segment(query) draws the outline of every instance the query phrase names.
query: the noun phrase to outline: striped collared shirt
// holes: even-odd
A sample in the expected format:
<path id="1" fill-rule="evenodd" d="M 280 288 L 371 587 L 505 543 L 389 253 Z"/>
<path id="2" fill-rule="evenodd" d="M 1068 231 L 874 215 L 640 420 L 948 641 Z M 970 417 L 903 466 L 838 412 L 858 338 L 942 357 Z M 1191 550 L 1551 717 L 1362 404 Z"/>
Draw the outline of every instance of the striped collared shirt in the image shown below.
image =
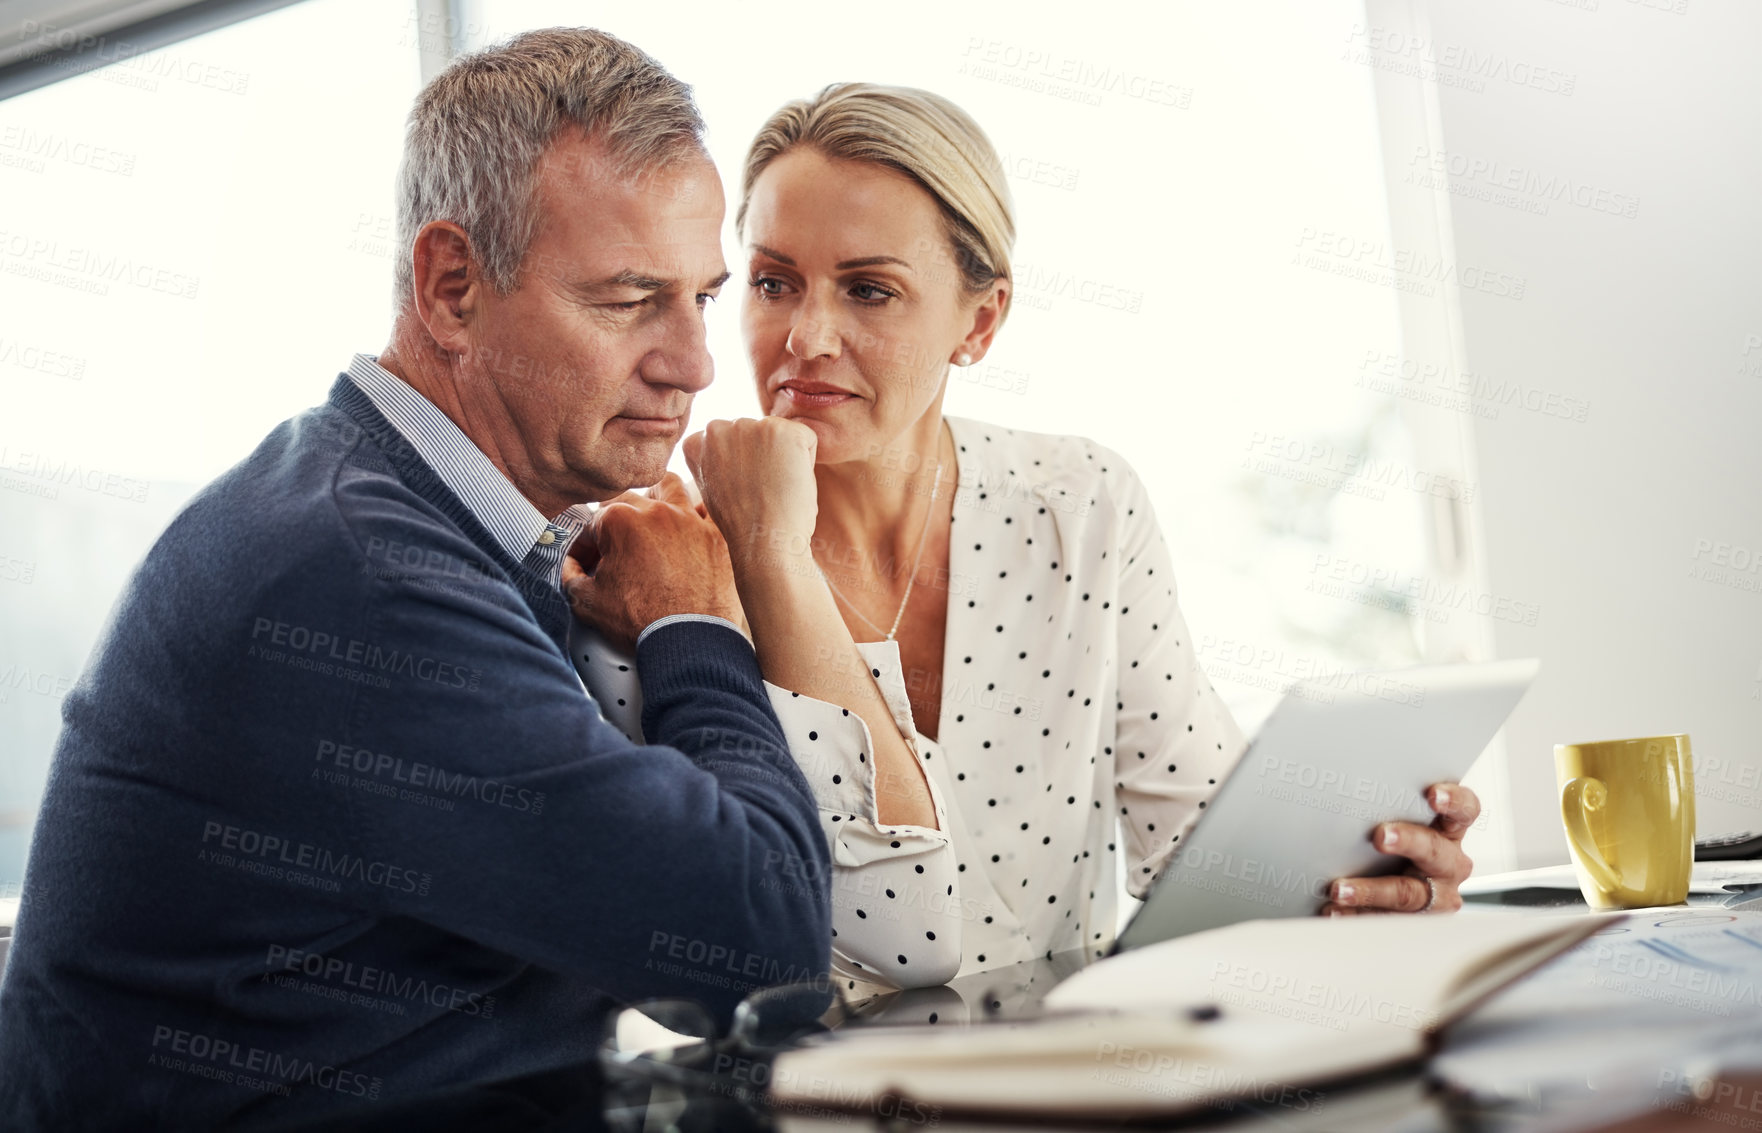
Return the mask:
<path id="1" fill-rule="evenodd" d="M 462 430 L 421 393 L 377 363 L 377 358 L 358 353 L 349 367 L 348 375 L 512 559 L 523 562 L 534 555 L 553 585 L 560 585 L 563 559 L 570 545 L 591 521 L 593 512 L 588 504 L 574 505 L 549 521 L 530 503 Z"/>
<path id="2" fill-rule="evenodd" d="M 378 364 L 376 357 L 360 354 L 354 357 L 347 374 L 470 511 L 511 558 L 523 562 L 532 556 L 543 566 L 551 583 L 560 587 L 562 564 L 567 550 L 591 521 L 594 510 L 587 504 L 574 505 L 549 521 L 535 508 L 457 425 L 414 388 Z M 713 621 L 741 631 L 728 620 L 706 614 L 686 613 L 666 616 L 651 623 L 639 634 L 639 642 L 653 631 L 675 621 Z"/>

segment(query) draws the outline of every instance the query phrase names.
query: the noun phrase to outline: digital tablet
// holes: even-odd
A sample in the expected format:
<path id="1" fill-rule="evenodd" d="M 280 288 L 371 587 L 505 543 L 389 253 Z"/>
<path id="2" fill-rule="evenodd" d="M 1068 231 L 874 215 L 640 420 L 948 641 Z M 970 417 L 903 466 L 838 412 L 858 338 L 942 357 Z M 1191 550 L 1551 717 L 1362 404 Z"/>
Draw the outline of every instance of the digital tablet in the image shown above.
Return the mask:
<path id="1" fill-rule="evenodd" d="M 1333 879 L 1400 873 L 1409 863 L 1373 849 L 1367 837 L 1377 823 L 1402 819 L 1428 826 L 1436 816 L 1422 794 L 1432 783 L 1460 781 L 1523 696 L 1540 666 L 1536 659 L 1347 674 L 1293 684 L 1201 816 L 1114 947 L 1121 951 L 1249 919 L 1312 915 L 1320 909 Z"/>

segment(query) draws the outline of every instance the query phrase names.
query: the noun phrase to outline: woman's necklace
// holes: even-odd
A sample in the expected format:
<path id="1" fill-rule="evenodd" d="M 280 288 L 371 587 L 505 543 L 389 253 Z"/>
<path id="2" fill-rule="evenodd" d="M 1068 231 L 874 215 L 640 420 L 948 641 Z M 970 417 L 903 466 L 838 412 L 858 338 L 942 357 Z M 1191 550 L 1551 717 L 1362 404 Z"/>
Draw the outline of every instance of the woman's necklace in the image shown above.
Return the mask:
<path id="1" fill-rule="evenodd" d="M 908 604 L 926 545 L 928 528 L 939 492 L 942 464 L 939 458 L 934 475 L 932 488 L 923 527 L 920 534 L 919 545 L 905 591 L 891 627 L 885 631 L 870 619 L 839 590 L 821 567 L 820 572 L 832 593 L 857 615 L 862 621 L 877 633 L 883 633 L 886 640 L 893 641 Z"/>

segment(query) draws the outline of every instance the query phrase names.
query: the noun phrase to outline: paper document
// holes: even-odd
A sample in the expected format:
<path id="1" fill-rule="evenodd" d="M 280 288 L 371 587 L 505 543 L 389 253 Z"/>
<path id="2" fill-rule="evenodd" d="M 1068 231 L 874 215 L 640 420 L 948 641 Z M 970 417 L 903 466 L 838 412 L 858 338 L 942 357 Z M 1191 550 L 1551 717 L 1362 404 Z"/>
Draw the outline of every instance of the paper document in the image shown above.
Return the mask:
<path id="1" fill-rule="evenodd" d="M 1696 1059 L 1728 1057 L 1737 1053 L 1736 1036 L 1756 1037 L 1756 1019 L 1762 1015 L 1762 914 L 1720 907 L 1673 907 L 1632 911 L 1625 921 L 1606 927 L 1547 966 L 1518 981 L 1453 1030 L 1447 1048 L 1431 1063 L 1434 1074 L 1462 1091 L 1487 1101 L 1532 1098 L 1560 1091 L 1581 1091 L 1637 1076 L 1651 1089 L 1662 1075 L 1683 1072 Z"/>

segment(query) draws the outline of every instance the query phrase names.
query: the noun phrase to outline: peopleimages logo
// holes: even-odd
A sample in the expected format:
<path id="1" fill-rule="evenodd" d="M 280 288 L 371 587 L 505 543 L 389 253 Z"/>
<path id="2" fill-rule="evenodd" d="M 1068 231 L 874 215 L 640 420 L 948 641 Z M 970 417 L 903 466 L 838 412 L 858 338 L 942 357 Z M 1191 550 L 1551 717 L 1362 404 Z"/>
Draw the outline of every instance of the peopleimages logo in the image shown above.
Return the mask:
<path id="1" fill-rule="evenodd" d="M 18 27 L 19 38 L 33 37 L 36 45 L 100 59 L 103 65 L 102 75 L 121 67 L 129 80 L 126 84 L 150 91 L 157 90 L 157 79 L 163 78 L 223 93 L 244 95 L 248 88 L 249 74 L 177 55 L 172 52 L 106 36 L 87 34 L 72 28 L 26 19 Z M 51 65 L 61 67 L 74 66 L 74 59 L 70 58 L 51 58 Z"/>
<path id="2" fill-rule="evenodd" d="M 1377 598 L 1393 598 L 1386 608 L 1408 608 L 1434 621 L 1447 621 L 1450 612 L 1459 610 L 1515 624 L 1534 626 L 1539 622 L 1540 604 L 1519 601 L 1456 582 L 1447 582 L 1322 551 L 1316 552 L 1310 571 L 1312 577 L 1305 589 L 1322 595 L 1373 604 Z"/>
<path id="3" fill-rule="evenodd" d="M 320 989 L 345 1002 L 352 996 L 384 997 L 397 1001 L 419 1002 L 460 1014 L 489 1018 L 493 1013 L 497 998 L 443 983 L 400 974 L 380 967 L 272 943 L 267 950 L 264 981 L 303 991 L 310 989 L 300 980 L 284 980 L 284 972 L 320 981 Z"/>
<path id="4" fill-rule="evenodd" d="M 1190 108 L 1194 89 L 1157 76 L 1136 72 L 1120 65 L 1071 56 L 1052 48 L 1043 49 L 1002 40 L 970 36 L 960 62 L 960 74 L 1088 105 L 1101 105 L 1105 94 L 1119 94 L 1148 104 L 1185 110 Z"/>
<path id="5" fill-rule="evenodd" d="M 1325 898 L 1334 879 L 1330 876 L 1310 875 L 1303 871 L 1252 858 L 1240 858 L 1225 851 L 1182 848 L 1178 857 L 1187 870 L 1175 875 L 1177 883 L 1221 893 L 1257 903 L 1280 906 L 1289 895 L 1302 894 L 1317 898 Z"/>
<path id="6" fill-rule="evenodd" d="M 47 498 L 59 498 L 60 487 L 72 487 L 112 497 L 124 502 L 138 503 L 147 500 L 150 484 L 146 479 L 135 478 L 39 452 L 12 449 L 9 445 L 0 444 L 0 476 L 5 476 L 4 486 Z"/>
<path id="7" fill-rule="evenodd" d="M 319 846 L 211 820 L 205 820 L 198 860 L 259 875 L 306 884 L 308 880 L 327 881 L 338 878 L 426 897 L 432 884 L 432 875 L 345 852 L 338 853 Z M 338 891 L 334 880 L 327 885 L 314 887 Z"/>
<path id="8" fill-rule="evenodd" d="M 546 794 L 490 778 L 450 771 L 425 763 L 326 739 L 318 742 L 315 761 L 322 766 L 327 764 L 341 771 L 388 781 L 380 786 L 399 784 L 423 792 L 458 798 L 469 798 L 505 808 L 540 815 L 544 808 Z"/>
<path id="9" fill-rule="evenodd" d="M 825 974 L 723 944 L 657 929 L 652 932 L 648 956 L 643 966 L 644 970 L 689 980 L 709 986 L 727 988 L 745 992 L 768 986 L 826 979 Z"/>
<path id="10" fill-rule="evenodd" d="M 264 651 L 262 647 L 272 645 L 293 653 L 325 658 L 341 664 L 365 666 L 382 674 L 409 676 L 450 687 L 476 691 L 482 670 L 465 668 L 449 662 L 383 647 L 378 644 L 296 624 L 261 616 L 253 618 L 251 655 L 274 660 L 286 659 L 283 655 Z"/>
<path id="11" fill-rule="evenodd" d="M 1319 1112 L 1326 1101 L 1326 1093 L 1258 1078 L 1238 1070 L 1203 1062 L 1162 1049 L 1149 1049 L 1104 1040 L 1098 1045 L 1095 1060 L 1100 1066 L 1088 1076 L 1112 1085 L 1163 1097 L 1188 1099 L 1221 1109 L 1234 1109 L 1245 1099 L 1298 1111 Z"/>
<path id="12" fill-rule="evenodd" d="M 1398 27 L 1354 24 L 1342 60 L 1479 93 L 1492 81 L 1570 97 L 1576 86 L 1577 75 L 1529 59 L 1509 56 L 1497 51 L 1483 51 L 1468 45 L 1440 42 Z"/>
<path id="13" fill-rule="evenodd" d="M 304 1085 L 377 1101 L 383 1083 L 380 1079 L 301 1057 L 239 1044 L 230 1040 L 160 1024 L 155 1026 L 147 1064 L 288 1097 L 292 1086 Z"/>
<path id="14" fill-rule="evenodd" d="M 1391 246 L 1378 239 L 1361 237 L 1305 226 L 1296 243 L 1298 250 L 1291 263 L 1428 297 L 1436 295 L 1438 285 L 1451 280 L 1464 289 L 1516 300 L 1524 298 L 1528 278 L 1471 264 L 1456 262 L 1422 252 Z"/>
<path id="15" fill-rule="evenodd" d="M 0 689 L 19 690 L 57 699 L 71 690 L 74 678 L 55 674 L 45 670 L 34 670 L 26 666 L 14 664 L 0 670 Z"/>
<path id="16" fill-rule="evenodd" d="M 22 157 L 41 168 L 43 160 L 57 160 L 67 164 L 126 176 L 132 174 L 138 156 L 132 153 L 114 150 L 63 134 L 39 131 L 15 124 L 0 127 L 0 148 Z"/>
<path id="17" fill-rule="evenodd" d="M 0 363 L 52 377 L 82 380 L 87 364 L 86 358 L 43 348 L 39 346 L 0 336 Z"/>
<path id="18" fill-rule="evenodd" d="M 64 246 L 58 241 L 28 235 L 20 232 L 0 230 L 0 269 L 12 274 L 68 285 L 99 295 L 108 294 L 109 283 L 120 283 L 167 295 L 174 298 L 196 299 L 200 285 L 199 278 L 148 262 L 137 261 L 126 255 L 88 247 Z"/>
<path id="19" fill-rule="evenodd" d="M 1354 384 L 1361 388 L 1447 405 L 1490 418 L 1497 418 L 1499 409 L 1507 407 L 1580 423 L 1587 421 L 1590 403 L 1586 399 L 1508 379 L 1493 380 L 1477 372 L 1407 358 L 1397 352 L 1373 349 L 1367 349 Z M 1429 393 L 1434 389 L 1454 401 L 1415 396 L 1415 391 L 1422 389 Z"/>

